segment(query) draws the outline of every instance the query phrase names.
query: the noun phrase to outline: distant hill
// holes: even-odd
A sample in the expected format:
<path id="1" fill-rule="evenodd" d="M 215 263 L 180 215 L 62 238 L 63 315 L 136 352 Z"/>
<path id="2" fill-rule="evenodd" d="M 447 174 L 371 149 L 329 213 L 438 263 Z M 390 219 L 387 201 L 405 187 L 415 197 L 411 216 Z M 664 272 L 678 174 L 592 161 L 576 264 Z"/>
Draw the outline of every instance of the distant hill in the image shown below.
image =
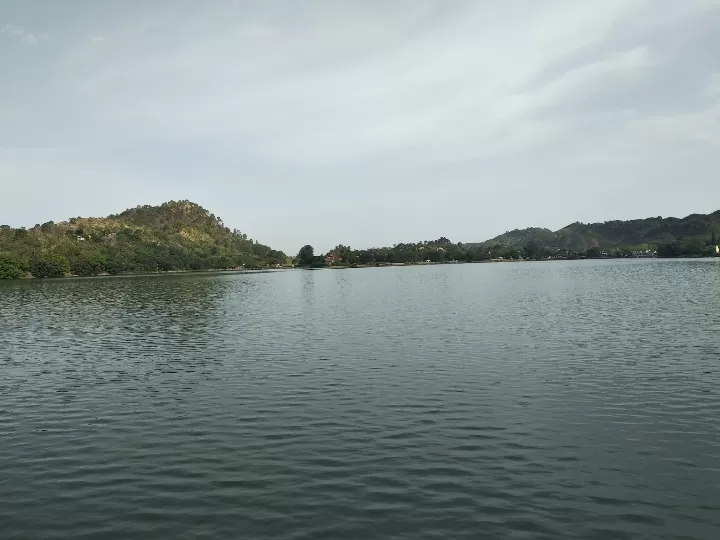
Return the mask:
<path id="1" fill-rule="evenodd" d="M 221 219 L 195 203 L 188 201 L 170 201 L 158 206 L 139 206 L 105 218 L 73 218 L 61 223 L 48 222 L 29 229 L 0 226 L 0 277 L 16 277 L 18 273 L 30 273 L 37 277 L 46 277 L 66 275 L 91 275 L 105 273 L 147 272 L 181 270 L 223 269 L 242 266 L 256 268 L 285 263 L 286 256 L 282 253 L 255 242 L 237 230 L 233 231 L 225 227 Z"/>
<path id="2" fill-rule="evenodd" d="M 556 231 L 539 228 L 531 228 L 510 231 L 491 239 L 473 245 L 484 246 L 500 245 L 521 249 L 531 242 L 550 248 L 565 249 L 572 251 L 582 251 L 593 248 L 605 249 L 622 246 L 651 245 L 655 246 L 684 240 L 697 239 L 708 241 L 715 230 L 720 230 L 720 210 L 709 214 L 692 214 L 684 218 L 660 217 L 623 221 L 618 220 L 587 224 L 576 222 Z"/>

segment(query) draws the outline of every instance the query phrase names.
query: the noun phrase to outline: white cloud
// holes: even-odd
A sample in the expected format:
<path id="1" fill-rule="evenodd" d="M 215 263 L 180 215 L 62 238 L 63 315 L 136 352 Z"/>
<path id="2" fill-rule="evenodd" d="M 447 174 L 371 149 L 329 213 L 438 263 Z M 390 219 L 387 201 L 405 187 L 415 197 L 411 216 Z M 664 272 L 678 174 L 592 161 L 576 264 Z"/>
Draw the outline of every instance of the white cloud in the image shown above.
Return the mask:
<path id="1" fill-rule="evenodd" d="M 9 24 L 5 24 L 0 28 L 0 33 L 5 34 L 16 36 L 22 39 L 23 41 L 32 45 L 36 45 L 40 40 L 31 32 L 20 26 L 13 25 Z M 43 36 L 47 36 L 47 34 L 43 34 Z"/>
<path id="2" fill-rule="evenodd" d="M 585 100 L 603 92 L 618 93 L 625 90 L 626 85 L 638 81 L 647 75 L 647 70 L 651 65 L 648 47 L 644 45 L 626 52 L 612 55 L 595 62 L 581 66 L 566 73 L 552 81 L 537 91 L 536 98 L 539 104 L 552 105 L 567 104 L 568 100 Z"/>
<path id="3" fill-rule="evenodd" d="M 641 216 L 637 194 L 648 193 L 642 203 L 661 207 L 651 213 L 680 213 L 720 192 L 708 179 L 717 166 L 720 79 L 717 62 L 706 51 L 718 49 L 718 1 L 633 0 L 520 2 L 424 1 L 317 3 L 308 8 L 219 0 L 215 7 L 176 12 L 149 2 L 140 14 L 108 0 L 115 10 L 100 2 L 86 22 L 70 13 L 52 29 L 54 50 L 42 59 L 45 76 L 40 85 L 37 71 L 0 63 L 14 90 L 0 86 L 0 116 L 17 128 L 0 134 L 0 145 L 10 149 L 50 147 L 73 151 L 75 158 L 62 164 L 70 171 L 95 158 L 96 175 L 115 179 L 144 178 L 152 192 L 182 198 L 178 190 L 203 189 L 219 195 L 202 202 L 223 216 L 232 214 L 232 198 L 254 200 L 234 225 L 263 222 L 274 205 L 292 223 L 304 223 L 297 235 L 329 234 L 323 224 L 297 218 L 298 201 L 327 208 L 354 206 L 352 215 L 397 211 L 358 233 L 341 219 L 336 238 L 358 244 L 389 242 L 439 233 L 474 241 L 516 226 L 518 214 L 536 225 L 559 226 L 571 221 Z M 674 197 L 653 188 L 655 181 L 668 186 L 674 178 L 684 178 L 684 193 Z M 20 178 L 32 155 L 14 169 Z M 594 204 L 575 204 L 580 193 Z M 409 211 L 425 216 L 419 223 L 409 217 Z M 34 171 L 33 179 L 40 182 L 46 171 Z M 267 227 L 278 228 L 276 220 L 267 217 Z M 2 32 L 9 35 L 17 28 L 4 25 Z M 706 190 L 691 189 L 707 182 Z M 633 197 L 623 194 L 633 186 Z"/>
<path id="4" fill-rule="evenodd" d="M 647 140 L 662 142 L 668 142 L 676 144 L 687 141 L 711 144 L 709 145 L 720 147 L 720 100 L 715 105 L 697 112 L 691 113 L 657 116 L 641 117 L 636 120 L 635 125 L 640 136 Z"/>
<path id="5" fill-rule="evenodd" d="M 121 63 L 83 83 L 83 90 L 104 96 L 127 86 L 128 107 L 104 112 L 107 122 L 142 126 L 144 135 L 162 137 L 210 136 L 251 138 L 254 151 L 271 158 L 286 161 L 319 162 L 336 161 L 418 146 L 439 157 L 482 155 L 496 147 L 511 148 L 543 139 L 543 128 L 554 134 L 559 126 L 532 120 L 533 109 L 616 89 L 637 77 L 637 70 L 648 64 L 649 51 L 645 45 L 581 65 L 549 81 L 543 88 L 521 93 L 545 70 L 562 61 L 568 54 L 601 41 L 618 19 L 636 13 L 639 3 L 622 1 L 596 5 L 585 10 L 569 5 L 540 12 L 544 24 L 538 24 L 534 12 L 514 19 L 515 25 L 499 34 L 506 13 L 501 9 L 451 12 L 443 24 L 409 41 L 399 41 L 380 54 L 363 55 L 368 26 L 379 41 L 392 40 L 393 35 L 405 32 L 401 21 L 376 19 L 363 25 L 347 25 L 341 36 L 322 35 L 344 21 L 320 19 L 301 29 L 272 31 L 279 41 L 256 53 L 238 54 L 238 46 L 217 49 L 216 43 L 201 43 L 163 55 Z M 336 66 L 324 59 L 328 53 L 348 47 L 357 42 L 357 50 L 350 50 L 352 60 Z M 253 35 L 268 24 L 244 24 L 241 35 Z M 136 79 L 156 80 L 137 95 Z M 316 66 L 312 69 L 296 71 L 302 65 Z M 496 140 L 498 133 L 505 133 L 501 144 Z M 569 24 L 557 24 L 558 16 Z"/>

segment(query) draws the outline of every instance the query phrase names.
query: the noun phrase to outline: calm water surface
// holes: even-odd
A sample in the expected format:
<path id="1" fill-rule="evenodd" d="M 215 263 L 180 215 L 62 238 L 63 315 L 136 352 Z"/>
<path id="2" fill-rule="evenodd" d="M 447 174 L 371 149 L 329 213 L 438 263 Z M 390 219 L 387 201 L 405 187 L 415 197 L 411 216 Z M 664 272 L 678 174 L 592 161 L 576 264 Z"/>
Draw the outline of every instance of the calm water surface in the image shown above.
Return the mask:
<path id="1" fill-rule="evenodd" d="M 369 538 L 654 539 L 720 539 L 720 260 L 617 261 L 466 265 L 349 270 L 0 283 L 0 538 L 194 538 L 361 539 Z"/>

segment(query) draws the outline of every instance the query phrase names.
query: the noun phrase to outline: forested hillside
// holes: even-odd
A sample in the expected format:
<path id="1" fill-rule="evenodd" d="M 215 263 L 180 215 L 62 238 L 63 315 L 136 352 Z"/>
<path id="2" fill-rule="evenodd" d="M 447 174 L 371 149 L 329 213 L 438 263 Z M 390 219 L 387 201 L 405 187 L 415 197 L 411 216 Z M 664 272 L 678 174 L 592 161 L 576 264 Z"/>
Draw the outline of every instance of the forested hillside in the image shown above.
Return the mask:
<path id="1" fill-rule="evenodd" d="M 481 243 L 482 246 L 503 245 L 515 248 L 523 248 L 531 242 L 548 248 L 580 252 L 591 248 L 609 249 L 617 247 L 648 245 L 657 246 L 691 241 L 707 243 L 714 230 L 720 229 L 720 210 L 709 214 L 693 214 L 684 218 L 658 217 L 625 221 L 608 221 L 601 223 L 574 223 L 554 232 L 547 229 L 531 228 L 511 231 Z"/>
<path id="2" fill-rule="evenodd" d="M 189 201 L 171 201 L 158 206 L 141 206 L 104 218 L 73 218 L 61 223 L 48 222 L 29 229 L 0 226 L 0 278 L 13 278 L 28 274 L 38 277 L 58 277 L 69 274 L 78 276 L 180 270 L 224 269 L 237 267 L 260 268 L 284 263 L 287 257 L 282 253 L 255 242 L 237 230 L 233 231 L 224 226 L 222 220 L 200 206 Z"/>
<path id="3" fill-rule="evenodd" d="M 305 262 L 304 264 L 342 266 L 402 263 L 501 260 L 528 259 L 533 260 L 648 256 L 671 257 L 692 257 L 715 256 L 717 242 L 716 230 L 720 229 L 720 210 L 708 215 L 694 214 L 681 219 L 660 217 L 627 221 L 610 221 L 592 224 L 574 223 L 554 232 L 548 229 L 538 228 L 517 229 L 481 243 L 453 243 L 445 237 L 432 241 L 396 244 L 392 247 L 353 250 L 347 246 L 339 245 L 324 258 Z"/>

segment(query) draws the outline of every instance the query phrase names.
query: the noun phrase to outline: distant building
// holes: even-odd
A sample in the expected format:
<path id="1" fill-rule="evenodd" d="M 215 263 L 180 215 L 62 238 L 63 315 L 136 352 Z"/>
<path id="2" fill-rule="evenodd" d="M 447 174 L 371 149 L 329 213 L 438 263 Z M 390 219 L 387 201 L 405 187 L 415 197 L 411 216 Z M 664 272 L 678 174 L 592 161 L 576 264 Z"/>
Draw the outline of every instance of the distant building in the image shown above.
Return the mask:
<path id="1" fill-rule="evenodd" d="M 330 266 L 335 263 L 337 259 L 334 253 L 330 252 L 331 253 L 328 253 L 325 259 L 326 265 Z"/>

